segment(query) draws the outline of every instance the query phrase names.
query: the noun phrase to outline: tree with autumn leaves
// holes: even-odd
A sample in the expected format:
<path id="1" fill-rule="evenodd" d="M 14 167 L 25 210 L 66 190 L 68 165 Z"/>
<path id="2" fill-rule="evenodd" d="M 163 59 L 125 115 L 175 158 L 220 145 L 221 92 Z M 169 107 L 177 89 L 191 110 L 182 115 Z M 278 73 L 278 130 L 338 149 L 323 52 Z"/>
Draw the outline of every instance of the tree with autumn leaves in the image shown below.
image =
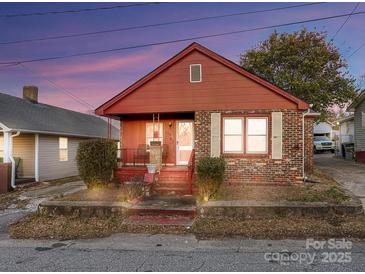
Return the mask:
<path id="1" fill-rule="evenodd" d="M 349 73 L 347 63 L 333 43 L 326 41 L 326 33 L 322 32 L 314 32 L 303 29 L 293 33 L 279 33 L 275 32 L 266 40 L 261 43 L 256 47 L 240 55 L 240 65 L 247 70 L 265 79 L 309 103 L 313 104 L 313 110 L 323 113 L 325 116 L 331 112 L 331 108 L 336 105 L 342 107 L 352 100 L 356 95 L 356 89 L 355 80 Z"/>

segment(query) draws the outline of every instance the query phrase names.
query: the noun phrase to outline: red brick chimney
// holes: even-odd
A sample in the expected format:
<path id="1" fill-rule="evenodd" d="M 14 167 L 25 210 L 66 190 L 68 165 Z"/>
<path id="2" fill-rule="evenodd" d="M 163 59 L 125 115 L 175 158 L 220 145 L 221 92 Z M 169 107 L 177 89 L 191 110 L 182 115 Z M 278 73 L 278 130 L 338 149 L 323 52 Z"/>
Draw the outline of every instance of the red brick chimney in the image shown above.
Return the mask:
<path id="1" fill-rule="evenodd" d="M 23 89 L 23 99 L 25 99 L 33 103 L 38 103 L 38 87 L 36 86 L 24 86 Z"/>

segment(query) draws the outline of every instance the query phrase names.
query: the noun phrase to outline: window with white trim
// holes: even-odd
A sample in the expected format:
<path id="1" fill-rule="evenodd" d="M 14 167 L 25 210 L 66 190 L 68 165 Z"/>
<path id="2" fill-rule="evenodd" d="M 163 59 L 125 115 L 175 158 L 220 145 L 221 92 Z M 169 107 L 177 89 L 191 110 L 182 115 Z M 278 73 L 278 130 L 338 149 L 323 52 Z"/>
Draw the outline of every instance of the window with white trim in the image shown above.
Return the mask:
<path id="1" fill-rule="evenodd" d="M 223 153 L 227 153 L 248 154 L 268 154 L 268 117 L 223 117 Z"/>
<path id="2" fill-rule="evenodd" d="M 236 118 L 224 118 L 223 121 L 223 151 L 226 153 L 243 153 L 243 128 L 244 118 L 234 117 Z"/>
<path id="3" fill-rule="evenodd" d="M 157 123 L 146 123 L 146 144 L 149 145 L 150 145 L 151 141 L 160 141 L 162 145 L 163 143 L 163 123 L 159 122 L 161 123 L 155 122 Z"/>
<path id="4" fill-rule="evenodd" d="M 260 153 L 264 154 L 268 152 L 268 129 L 267 131 L 268 123 L 268 119 L 266 118 L 253 118 L 249 117 L 245 120 L 247 120 L 246 130 L 247 130 L 246 148 L 246 152 L 255 154 L 256 153 L 260 154 Z"/>
<path id="5" fill-rule="evenodd" d="M 64 137 L 59 137 L 59 161 L 68 161 L 68 138 Z"/>
<path id="6" fill-rule="evenodd" d="M 200 64 L 191 64 L 190 67 L 190 81 L 191 83 L 195 83 L 202 82 L 202 65 Z"/>

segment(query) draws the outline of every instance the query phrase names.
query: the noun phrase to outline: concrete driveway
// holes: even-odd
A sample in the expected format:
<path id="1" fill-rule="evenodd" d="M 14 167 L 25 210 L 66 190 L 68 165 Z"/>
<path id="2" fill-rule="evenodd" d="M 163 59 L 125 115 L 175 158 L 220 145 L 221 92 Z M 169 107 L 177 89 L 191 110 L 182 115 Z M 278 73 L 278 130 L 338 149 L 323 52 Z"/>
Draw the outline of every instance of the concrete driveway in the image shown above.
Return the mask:
<path id="1" fill-rule="evenodd" d="M 361 199 L 365 206 L 365 165 L 356 163 L 357 162 L 336 158 L 330 153 L 324 153 L 322 154 L 317 154 L 314 158 L 316 167 L 333 178 L 347 189 L 352 192 L 355 196 Z"/>

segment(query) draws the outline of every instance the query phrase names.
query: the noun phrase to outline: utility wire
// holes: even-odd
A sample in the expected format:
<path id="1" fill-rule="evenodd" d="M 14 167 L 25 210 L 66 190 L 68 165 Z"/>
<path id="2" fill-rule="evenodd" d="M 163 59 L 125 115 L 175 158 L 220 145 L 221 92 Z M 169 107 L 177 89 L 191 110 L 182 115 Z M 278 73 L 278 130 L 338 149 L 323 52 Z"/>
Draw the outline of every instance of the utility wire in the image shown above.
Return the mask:
<path id="1" fill-rule="evenodd" d="M 305 20 L 299 21 L 280 24 L 266 26 L 253 28 L 221 33 L 191 37 L 173 40 L 143 44 L 125 47 L 108 49 L 96 51 L 87 52 L 56 56 L 40 58 L 20 60 L 14 61 L 0 62 L 0 64 L 6 65 L 11 64 L 16 65 L 20 64 L 36 62 L 69 58 L 107 53 L 127 50 L 147 47 L 154 46 L 170 44 L 201 39 L 231 35 L 268 29 L 308 23 L 339 18 L 344 17 L 350 14 L 340 14 L 342 15 L 337 15 Z M 351 14 L 354 15 L 365 14 L 365 10 Z"/>
<path id="2" fill-rule="evenodd" d="M 342 24 L 333 36 L 330 41 L 333 42 L 338 33 L 340 32 L 345 25 L 349 20 L 350 18 L 359 6 L 360 4 L 360 2 L 356 4 L 354 8 L 350 14 Z"/>
<path id="3" fill-rule="evenodd" d="M 350 58 L 363 48 L 365 46 L 365 42 L 363 43 L 353 52 L 349 55 L 348 60 Z"/>
<path id="4" fill-rule="evenodd" d="M 54 15 L 65 14 L 70 13 L 91 12 L 102 10 L 122 9 L 125 8 L 136 7 L 150 5 L 156 4 L 160 4 L 161 3 L 156 3 L 150 2 L 152 3 L 138 3 L 127 5 L 106 6 L 102 7 L 90 8 L 86 8 L 69 10 L 57 11 L 37 12 L 30 13 L 10 14 L 0 14 L 0 18 L 7 18 L 20 17 L 33 16 Z"/>
<path id="5" fill-rule="evenodd" d="M 80 104 L 84 106 L 88 109 L 93 111 L 95 108 L 96 107 L 92 105 L 87 102 L 83 99 L 74 94 L 73 93 L 58 85 L 53 81 L 39 74 L 30 68 L 26 66 L 23 64 L 19 64 L 21 67 L 30 72 L 36 76 L 49 83 L 53 86 L 59 90 L 63 92 L 72 98 Z"/>
<path id="6" fill-rule="evenodd" d="M 258 10 L 252 11 L 235 13 L 219 15 L 215 16 L 199 17 L 197 18 L 180 20 L 151 24 L 135 26 L 110 29 L 103 30 L 91 32 L 86 32 L 70 34 L 51 36 L 28 39 L 26 39 L 0 42 L 0 45 L 16 44 L 23 43 L 38 41 L 43 41 L 61 39 L 76 37 L 80 37 L 94 35 L 132 30 L 150 28 L 163 26 L 177 24 L 193 22 L 223 18 L 239 16 L 261 13 L 283 10 L 302 7 L 324 4 L 326 2 L 318 2 L 314 3 L 309 3 L 297 5 L 287 6 L 269 9 Z"/>

